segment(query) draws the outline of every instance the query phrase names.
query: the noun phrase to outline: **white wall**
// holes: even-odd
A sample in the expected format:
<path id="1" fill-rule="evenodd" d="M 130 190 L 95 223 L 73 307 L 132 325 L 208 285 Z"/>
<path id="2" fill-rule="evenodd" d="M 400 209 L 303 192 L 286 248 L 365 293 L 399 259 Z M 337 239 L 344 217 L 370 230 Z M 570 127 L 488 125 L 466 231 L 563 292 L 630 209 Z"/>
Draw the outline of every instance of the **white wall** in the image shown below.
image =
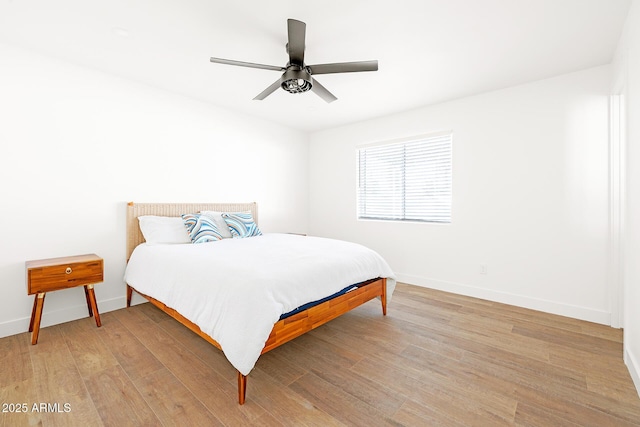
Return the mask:
<path id="1" fill-rule="evenodd" d="M 640 198 L 640 1 L 634 0 L 627 18 L 623 35 L 618 46 L 615 63 L 614 80 L 617 84 L 615 89 L 621 90 L 626 102 L 626 176 L 624 182 L 624 202 L 622 274 L 624 299 L 624 358 L 640 395 Z"/>
<path id="2" fill-rule="evenodd" d="M 99 306 L 102 312 L 125 306 L 125 286 L 122 279 L 125 265 L 125 202 L 211 202 L 258 201 L 260 226 L 266 231 L 307 231 L 308 147 L 305 134 L 142 85 L 0 44 L 0 336 L 27 331 L 33 298 L 26 295 L 24 263 L 28 260 L 96 252 L 105 259 L 105 282 L 95 287 Z M 78 288 L 48 294 L 44 308 L 42 326 L 87 316 L 83 290 Z"/>
<path id="3" fill-rule="evenodd" d="M 383 255 L 402 281 L 561 314 L 606 324 L 610 322 L 609 295 L 607 280 L 608 234 L 608 99 L 611 70 L 609 65 L 549 79 L 313 134 L 310 140 L 310 234 L 342 238 L 371 246 Z M 356 221 L 356 145 L 445 130 L 453 130 L 453 219 L 451 225 Z M 487 264 L 487 275 L 480 274 L 480 264 Z"/>

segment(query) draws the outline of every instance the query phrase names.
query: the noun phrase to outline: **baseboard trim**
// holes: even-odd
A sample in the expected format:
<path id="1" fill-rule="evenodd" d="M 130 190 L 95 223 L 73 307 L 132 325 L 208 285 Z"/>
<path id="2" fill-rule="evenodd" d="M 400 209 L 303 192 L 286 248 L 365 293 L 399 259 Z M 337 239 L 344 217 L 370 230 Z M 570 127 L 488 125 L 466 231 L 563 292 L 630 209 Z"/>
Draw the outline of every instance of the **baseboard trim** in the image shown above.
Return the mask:
<path id="1" fill-rule="evenodd" d="M 512 305 L 544 312 L 611 326 L 611 313 L 604 311 L 566 304 L 530 297 L 491 290 L 468 285 L 432 279 L 399 273 L 397 273 L 397 281 L 444 291 Z"/>
<path id="2" fill-rule="evenodd" d="M 640 363 L 638 359 L 630 352 L 628 348 L 625 348 L 624 355 L 624 362 L 627 367 L 634 384 L 639 397 L 640 397 Z"/>
<path id="3" fill-rule="evenodd" d="M 43 313 L 41 324 L 42 328 L 83 318 L 88 317 L 88 313 L 86 304 L 79 304 L 77 305 L 58 310 Z M 4 337 L 19 334 L 28 331 L 30 317 L 24 317 L 4 322 L 0 324 L 0 337 Z M 123 296 L 106 300 L 102 300 L 98 301 L 98 307 L 101 314 L 126 307 L 126 297 Z M 134 299 L 134 303 L 139 302 Z"/>
<path id="4" fill-rule="evenodd" d="M 606 325 L 611 325 L 611 314 L 607 312 L 545 300 L 507 293 L 490 290 L 462 284 L 397 273 L 397 281 L 415 285 L 493 301 L 522 307 Z M 42 319 L 41 327 L 46 327 L 87 317 L 87 305 L 80 304 L 75 306 L 47 313 Z M 0 337 L 10 336 L 28 331 L 29 316 L 9 321 L 0 324 Z M 126 307 L 126 297 L 123 296 L 106 300 L 98 301 L 100 312 L 105 313 Z M 636 388 L 640 390 L 638 375 L 640 365 L 629 355 L 630 361 L 629 366 L 633 365 L 636 373 L 634 380 Z M 146 300 L 134 294 L 132 302 L 133 305 L 146 302 Z M 627 354 L 625 351 L 625 362 Z"/>

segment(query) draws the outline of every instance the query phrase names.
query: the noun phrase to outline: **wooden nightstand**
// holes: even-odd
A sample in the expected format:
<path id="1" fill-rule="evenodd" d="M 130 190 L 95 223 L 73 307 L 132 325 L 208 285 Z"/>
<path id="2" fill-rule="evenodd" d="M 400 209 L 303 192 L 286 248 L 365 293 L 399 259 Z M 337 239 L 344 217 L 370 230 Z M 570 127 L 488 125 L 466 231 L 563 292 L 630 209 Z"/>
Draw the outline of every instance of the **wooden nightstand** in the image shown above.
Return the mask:
<path id="1" fill-rule="evenodd" d="M 48 292 L 80 286 L 84 286 L 86 300 L 90 317 L 94 316 L 97 327 L 101 326 L 93 285 L 103 281 L 103 259 L 94 254 L 83 255 L 30 261 L 26 261 L 26 278 L 28 295 L 36 294 L 34 301 L 29 328 L 29 332 L 32 332 L 32 345 L 37 343 L 45 295 Z"/>

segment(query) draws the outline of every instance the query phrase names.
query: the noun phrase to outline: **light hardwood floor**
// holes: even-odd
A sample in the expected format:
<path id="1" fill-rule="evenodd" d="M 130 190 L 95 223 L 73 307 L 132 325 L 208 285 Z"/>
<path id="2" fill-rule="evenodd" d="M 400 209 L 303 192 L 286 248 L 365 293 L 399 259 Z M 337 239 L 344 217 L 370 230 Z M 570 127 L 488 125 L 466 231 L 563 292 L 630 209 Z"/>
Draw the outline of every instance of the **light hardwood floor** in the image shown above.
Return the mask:
<path id="1" fill-rule="evenodd" d="M 39 343 L 32 347 L 27 333 L 0 339 L 0 403 L 27 404 L 27 413 L 0 413 L 0 426 L 43 425 L 104 426 L 175 425 L 187 426 L 246 425 L 318 425 L 495 426 L 506 425 L 541 426 L 640 426 L 640 400 L 622 360 L 622 331 L 603 326 L 468 297 L 400 284 L 390 302 L 388 316 L 382 317 L 379 301 L 373 301 L 261 357 L 248 379 L 247 403 L 243 406 L 237 405 L 236 374 L 221 352 L 149 304 L 103 314 L 101 329 L 89 318 L 41 329 Z M 48 403 L 50 412 L 33 412 L 33 404 Z"/>

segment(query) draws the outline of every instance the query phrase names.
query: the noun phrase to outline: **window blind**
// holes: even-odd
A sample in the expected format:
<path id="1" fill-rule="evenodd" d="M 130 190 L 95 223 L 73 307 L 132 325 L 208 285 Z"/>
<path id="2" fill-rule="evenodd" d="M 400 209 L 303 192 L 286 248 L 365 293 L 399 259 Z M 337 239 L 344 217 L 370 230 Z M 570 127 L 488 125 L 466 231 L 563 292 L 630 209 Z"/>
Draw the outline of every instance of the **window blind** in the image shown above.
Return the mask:
<path id="1" fill-rule="evenodd" d="M 451 223 L 452 179 L 452 134 L 448 133 L 414 138 L 403 142 L 394 142 L 360 148 L 358 152 L 358 203 L 357 210 L 359 219 L 375 219 L 405 221 L 417 221 Z"/>

